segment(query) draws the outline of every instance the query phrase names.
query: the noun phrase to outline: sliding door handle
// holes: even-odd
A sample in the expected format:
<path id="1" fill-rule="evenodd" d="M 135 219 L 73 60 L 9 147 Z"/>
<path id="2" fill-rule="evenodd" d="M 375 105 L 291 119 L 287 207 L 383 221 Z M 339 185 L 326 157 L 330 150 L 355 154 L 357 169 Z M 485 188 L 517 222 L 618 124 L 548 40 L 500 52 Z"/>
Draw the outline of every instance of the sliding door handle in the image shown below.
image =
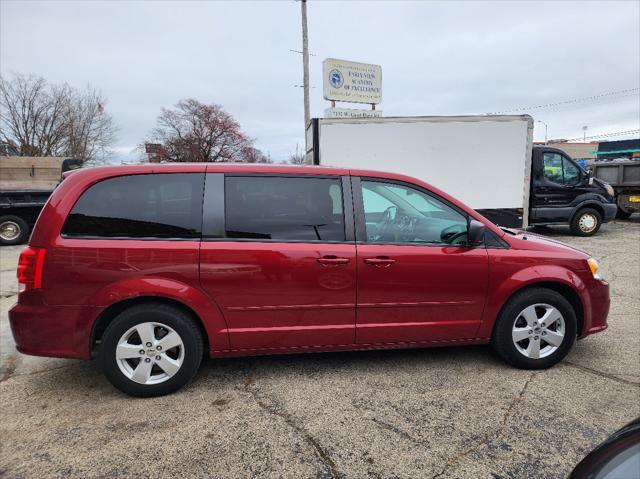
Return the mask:
<path id="1" fill-rule="evenodd" d="M 364 260 L 365 264 L 383 268 L 391 267 L 389 266 L 393 265 L 396 261 L 396 260 L 386 257 L 377 257 L 375 258 L 365 258 Z"/>
<path id="2" fill-rule="evenodd" d="M 338 257 L 332 255 L 328 255 L 320 258 L 317 258 L 317 262 L 325 266 L 330 266 L 343 265 L 349 263 L 349 258 Z"/>

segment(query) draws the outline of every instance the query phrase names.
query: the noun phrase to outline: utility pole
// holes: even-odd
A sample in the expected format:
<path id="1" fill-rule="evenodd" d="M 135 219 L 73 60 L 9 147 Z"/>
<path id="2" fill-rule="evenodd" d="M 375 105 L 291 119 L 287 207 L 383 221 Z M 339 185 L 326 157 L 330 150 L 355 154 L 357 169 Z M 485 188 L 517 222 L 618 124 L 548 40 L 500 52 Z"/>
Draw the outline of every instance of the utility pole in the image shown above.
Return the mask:
<path id="1" fill-rule="evenodd" d="M 304 121 L 305 143 L 305 155 L 310 145 L 306 145 L 306 129 L 310 121 L 309 90 L 309 62 L 308 39 L 307 16 L 307 4 L 306 0 L 301 0 L 302 34 L 303 75 L 304 108 Z"/>

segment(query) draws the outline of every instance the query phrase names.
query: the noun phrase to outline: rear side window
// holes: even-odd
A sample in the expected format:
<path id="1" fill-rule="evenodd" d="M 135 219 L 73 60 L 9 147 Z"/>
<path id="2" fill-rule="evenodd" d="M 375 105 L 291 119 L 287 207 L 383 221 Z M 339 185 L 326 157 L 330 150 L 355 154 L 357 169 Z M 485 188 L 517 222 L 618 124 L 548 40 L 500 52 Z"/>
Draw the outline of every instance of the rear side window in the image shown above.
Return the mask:
<path id="1" fill-rule="evenodd" d="M 342 194 L 340 179 L 301 177 L 238 177 L 228 176 L 225 180 L 225 229 L 227 238 L 276 240 L 285 241 L 308 241 L 339 242 L 345 240 Z"/>
<path id="2" fill-rule="evenodd" d="M 67 236 L 155 238 L 199 238 L 201 233 L 203 186 L 204 174 L 194 173 L 181 173 L 177 174 L 156 174 L 123 176 L 105 180 L 94 185 L 84 192 L 73 208 L 63 228 L 62 234 Z"/>

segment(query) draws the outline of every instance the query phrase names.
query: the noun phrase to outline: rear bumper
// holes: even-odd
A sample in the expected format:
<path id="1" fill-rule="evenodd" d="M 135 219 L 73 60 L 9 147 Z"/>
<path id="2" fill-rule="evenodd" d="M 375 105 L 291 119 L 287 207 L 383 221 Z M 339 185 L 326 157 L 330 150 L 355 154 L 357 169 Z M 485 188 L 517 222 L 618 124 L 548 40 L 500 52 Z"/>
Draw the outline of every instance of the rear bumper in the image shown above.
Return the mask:
<path id="1" fill-rule="evenodd" d="M 590 315 L 585 313 L 583 328 L 580 338 L 599 332 L 604 331 L 608 326 L 607 320 L 610 307 L 609 283 L 603 280 L 592 280 L 589 290 L 590 306 Z"/>
<path id="2" fill-rule="evenodd" d="M 86 307 L 37 305 L 17 303 L 8 311 L 11 329 L 18 351 L 29 355 L 88 359 L 90 355 L 89 350 L 89 338 L 86 334 L 78 329 L 78 325 L 84 322 L 87 317 Z"/>

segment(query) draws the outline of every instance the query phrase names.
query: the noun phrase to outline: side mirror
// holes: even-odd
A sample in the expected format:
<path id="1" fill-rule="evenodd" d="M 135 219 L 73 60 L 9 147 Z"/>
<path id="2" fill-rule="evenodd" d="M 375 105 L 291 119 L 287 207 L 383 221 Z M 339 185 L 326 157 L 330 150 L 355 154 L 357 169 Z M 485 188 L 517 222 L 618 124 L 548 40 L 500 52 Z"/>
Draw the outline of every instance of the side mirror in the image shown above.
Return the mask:
<path id="1" fill-rule="evenodd" d="M 594 171 L 590 170 L 591 169 L 587 170 L 587 174 L 588 182 L 589 185 L 592 185 L 594 181 L 593 172 Z"/>
<path id="2" fill-rule="evenodd" d="M 479 221 L 471 219 L 469 223 L 468 230 L 468 244 L 472 246 L 477 246 L 482 245 L 484 241 L 485 225 Z"/>

